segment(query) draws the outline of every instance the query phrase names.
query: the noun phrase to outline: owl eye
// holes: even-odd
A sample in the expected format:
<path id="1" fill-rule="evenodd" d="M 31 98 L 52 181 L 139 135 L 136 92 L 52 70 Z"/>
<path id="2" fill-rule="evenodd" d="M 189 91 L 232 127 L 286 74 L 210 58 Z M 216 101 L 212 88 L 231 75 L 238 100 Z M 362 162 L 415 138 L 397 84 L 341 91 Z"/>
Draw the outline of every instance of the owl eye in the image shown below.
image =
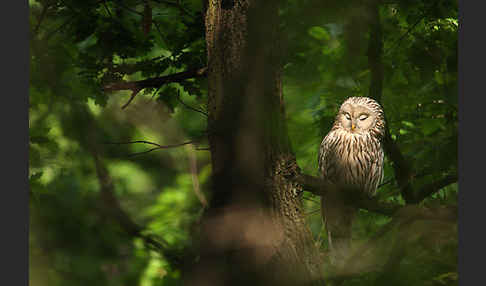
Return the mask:
<path id="1" fill-rule="evenodd" d="M 351 116 L 347 113 L 344 113 L 345 116 L 347 120 L 351 120 Z"/>
<path id="2" fill-rule="evenodd" d="M 359 119 L 363 121 L 364 120 L 368 118 L 368 115 L 364 114 L 360 115 Z"/>

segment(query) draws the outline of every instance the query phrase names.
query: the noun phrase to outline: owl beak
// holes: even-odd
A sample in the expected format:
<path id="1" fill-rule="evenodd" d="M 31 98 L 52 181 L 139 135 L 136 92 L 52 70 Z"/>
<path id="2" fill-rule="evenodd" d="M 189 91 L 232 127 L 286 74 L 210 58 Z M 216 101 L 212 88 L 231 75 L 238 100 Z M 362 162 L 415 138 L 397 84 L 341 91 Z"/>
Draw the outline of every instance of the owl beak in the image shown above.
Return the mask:
<path id="1" fill-rule="evenodd" d="M 353 122 L 351 128 L 353 132 L 356 128 L 356 126 Z"/>

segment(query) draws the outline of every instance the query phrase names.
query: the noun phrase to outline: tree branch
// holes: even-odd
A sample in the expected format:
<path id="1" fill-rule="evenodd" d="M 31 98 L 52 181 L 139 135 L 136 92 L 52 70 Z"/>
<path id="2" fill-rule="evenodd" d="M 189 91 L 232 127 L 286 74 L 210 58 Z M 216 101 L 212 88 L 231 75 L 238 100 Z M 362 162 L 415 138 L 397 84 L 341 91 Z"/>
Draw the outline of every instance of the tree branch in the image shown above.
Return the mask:
<path id="1" fill-rule="evenodd" d="M 371 79 L 369 91 L 369 96 L 381 103 L 383 80 L 384 76 L 383 71 L 383 64 L 382 60 L 383 48 L 382 29 L 379 14 L 379 1 L 373 1 L 368 7 L 371 15 L 370 26 L 370 38 L 368 48 L 368 63 L 371 75 Z M 405 159 L 398 146 L 391 136 L 388 125 L 387 124 L 386 129 L 385 137 L 383 141 L 384 149 L 387 155 L 392 162 L 395 174 L 402 196 L 407 203 L 414 201 L 414 193 L 410 181 L 412 173 L 409 163 Z"/>
<path id="2" fill-rule="evenodd" d="M 135 81 L 128 82 L 124 81 L 108 84 L 103 87 L 104 92 L 111 92 L 123 90 L 131 90 L 132 94 L 129 100 L 126 104 L 122 106 L 122 109 L 126 108 L 135 97 L 142 89 L 149 88 L 157 88 L 165 84 L 170 83 L 175 83 L 183 81 L 192 78 L 204 77 L 206 75 L 207 67 L 199 68 L 177 73 L 164 76 Z"/>
<path id="3" fill-rule="evenodd" d="M 445 177 L 439 180 L 426 185 L 417 193 L 415 200 L 416 204 L 420 202 L 426 198 L 436 193 L 443 188 L 447 186 L 457 182 L 458 178 L 457 174 L 453 174 Z"/>
<path id="4" fill-rule="evenodd" d="M 49 3 L 45 3 L 42 10 L 41 14 L 38 18 L 38 21 L 35 28 L 34 29 L 34 33 L 36 36 L 42 23 L 46 15 L 49 8 L 50 8 L 50 4 Z"/>
<path id="5" fill-rule="evenodd" d="M 92 151 L 92 155 L 94 159 L 96 171 L 98 179 L 101 189 L 101 198 L 105 206 L 106 206 L 105 211 L 107 211 L 111 217 L 115 218 L 117 221 L 128 234 L 135 236 L 141 235 L 142 227 L 136 224 L 121 207 L 117 199 L 114 194 L 114 186 L 113 181 L 106 167 L 100 159 L 97 153 Z"/>
<path id="6" fill-rule="evenodd" d="M 161 145 L 157 143 L 152 142 L 143 140 L 135 140 L 137 141 L 121 142 L 108 142 L 104 144 L 113 144 L 118 145 L 129 144 L 142 143 L 147 144 L 154 145 L 157 147 L 148 150 L 136 153 L 129 154 L 129 156 L 134 156 L 143 154 L 151 152 L 155 150 L 172 148 L 179 147 L 190 144 L 194 144 L 198 140 L 193 140 L 184 142 L 182 143 L 170 145 Z"/>
<path id="7" fill-rule="evenodd" d="M 387 124 L 385 137 L 383 143 L 385 151 L 392 164 L 397 182 L 402 196 L 407 204 L 418 203 L 427 197 L 436 192 L 445 186 L 457 181 L 457 175 L 450 175 L 443 179 L 423 187 L 421 191 L 417 192 L 414 189 L 411 182 L 414 173 L 409 162 L 405 158 L 399 148 L 397 143 L 391 137 L 388 124 Z M 381 101 L 382 93 L 383 77 L 384 79 L 382 58 L 383 50 L 383 44 L 381 26 L 379 15 L 379 2 L 375 0 L 369 7 L 371 15 L 370 28 L 370 39 L 368 49 L 368 62 L 371 73 L 371 81 L 368 95 L 378 101 Z M 417 22 L 411 27 L 407 33 L 416 26 Z"/>
<path id="8" fill-rule="evenodd" d="M 161 253 L 170 261 L 176 265 L 180 265 L 183 260 L 179 254 L 169 249 L 168 244 L 163 238 L 153 235 L 149 235 L 143 234 L 144 227 L 141 226 L 135 223 L 130 217 L 121 207 L 119 202 L 114 194 L 114 186 L 113 181 L 106 167 L 99 157 L 96 151 L 90 150 L 95 161 L 95 165 L 98 178 L 101 188 L 101 197 L 104 204 L 106 206 L 105 211 L 120 224 L 121 228 L 130 235 L 141 238 L 147 247 Z"/>
<path id="9" fill-rule="evenodd" d="M 402 196 L 407 203 L 411 203 L 414 199 L 414 191 L 411 184 L 412 171 L 410 165 L 406 160 L 399 148 L 396 142 L 392 139 L 389 131 L 389 127 L 387 127 L 385 137 L 383 143 L 385 151 L 388 157 L 392 162 L 392 166 L 394 170 L 395 176 Z"/>
<path id="10" fill-rule="evenodd" d="M 137 224 L 121 206 L 115 194 L 115 186 L 106 166 L 100 155 L 102 151 L 97 142 L 99 142 L 98 137 L 99 128 L 96 121 L 84 106 L 75 112 L 74 120 L 82 120 L 84 125 L 80 131 L 83 136 L 76 136 L 79 143 L 92 157 L 94 161 L 96 173 L 100 187 L 100 198 L 103 205 L 101 210 L 110 218 L 116 221 L 120 226 L 122 230 L 131 236 L 142 239 L 146 247 L 158 252 L 164 256 L 169 262 L 177 267 L 181 267 L 181 265 L 189 260 L 193 260 L 192 253 L 186 253 L 182 250 L 173 248 L 161 237 L 151 234 L 144 233 L 145 227 Z"/>
<path id="11" fill-rule="evenodd" d="M 82 105 L 72 111 L 74 112 L 67 115 L 80 129 L 72 135 L 72 138 L 78 142 L 80 146 L 90 154 L 94 161 L 95 169 L 100 188 L 100 201 L 102 205 L 99 209 L 100 211 L 115 222 L 120 225 L 121 230 L 125 232 L 132 237 L 142 239 L 146 247 L 158 252 L 166 258 L 169 263 L 179 269 L 183 266 L 194 261 L 196 257 L 190 245 L 186 246 L 182 249 L 178 247 L 172 247 L 163 238 L 153 234 L 146 233 L 146 227 L 137 224 L 121 206 L 115 194 L 115 186 L 112 178 L 101 156 L 103 151 L 99 143 L 100 130 L 98 123 L 88 109 L 86 105 Z"/>
<path id="12" fill-rule="evenodd" d="M 329 192 L 338 192 L 343 191 L 347 192 L 348 197 L 347 200 L 354 205 L 359 208 L 369 211 L 378 213 L 389 216 L 392 215 L 402 207 L 402 205 L 391 203 L 386 203 L 380 202 L 367 196 L 363 196 L 361 192 L 354 190 L 341 190 L 335 185 L 321 178 L 316 177 L 305 174 L 300 174 L 295 177 L 290 179 L 292 179 L 304 187 L 302 188 L 318 196 L 325 196 Z"/>
<path id="13" fill-rule="evenodd" d="M 171 145 L 161 146 L 150 149 L 149 150 L 136 153 L 129 154 L 130 158 L 131 157 L 144 154 L 151 152 L 155 150 L 165 149 L 179 147 L 190 144 L 192 144 L 195 142 L 193 141 L 189 141 L 185 142 L 178 144 Z"/>
<path id="14" fill-rule="evenodd" d="M 399 241 L 393 240 L 388 258 L 379 271 L 384 274 L 393 272 L 391 268 L 403 258 L 403 251 L 412 241 L 424 236 L 430 235 L 429 228 L 413 228 L 413 223 L 420 220 L 425 221 L 430 225 L 447 223 L 452 226 L 457 223 L 457 207 L 453 206 L 441 206 L 429 208 L 416 205 L 408 205 L 402 207 L 394 213 L 392 220 L 385 225 L 376 233 L 360 246 L 354 250 L 352 254 L 344 265 L 344 269 L 339 269 L 329 280 L 338 280 L 349 279 L 363 274 L 367 272 L 379 270 L 376 268 L 384 257 L 377 258 L 366 261 L 366 256 L 375 257 L 377 255 L 372 253 L 378 249 L 382 250 L 384 241 L 382 239 L 391 234 L 403 237 L 405 239 Z M 392 234 L 394 230 L 398 230 L 399 234 Z"/>

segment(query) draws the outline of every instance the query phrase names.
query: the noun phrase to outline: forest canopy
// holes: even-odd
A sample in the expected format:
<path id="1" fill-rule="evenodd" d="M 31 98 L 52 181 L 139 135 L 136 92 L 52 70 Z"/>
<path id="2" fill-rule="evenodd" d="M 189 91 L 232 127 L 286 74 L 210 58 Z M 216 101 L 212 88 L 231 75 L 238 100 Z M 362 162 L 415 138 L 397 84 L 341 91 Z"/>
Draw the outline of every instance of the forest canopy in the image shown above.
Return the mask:
<path id="1" fill-rule="evenodd" d="M 285 181 L 279 196 L 298 193 L 290 199 L 293 210 L 310 234 L 288 239 L 303 240 L 303 249 L 316 251 L 295 254 L 298 258 L 312 256 L 320 262 L 317 281 L 332 285 L 457 285 L 457 138 L 458 132 L 457 57 L 458 1 L 446 0 L 383 1 L 333 0 L 232 1 L 158 0 L 29 0 L 30 46 L 29 111 L 29 182 L 30 186 L 29 277 L 31 285 L 163 285 L 202 284 L 198 262 L 208 261 L 206 224 L 211 226 L 215 206 L 233 209 L 220 223 L 221 228 L 207 226 L 221 241 L 230 240 L 232 244 L 260 242 L 253 258 L 240 263 L 256 265 L 272 263 L 274 256 L 285 261 L 285 256 L 259 250 L 288 238 L 274 238 L 272 227 L 243 232 L 253 221 L 273 225 L 272 215 L 263 214 L 263 220 L 250 209 L 232 208 L 231 201 L 241 197 L 243 185 L 260 187 L 260 182 L 254 182 L 252 170 L 241 170 L 261 159 L 276 169 L 279 156 L 290 156 L 298 168 L 297 173 L 318 179 L 317 157 L 322 138 L 329 132 L 340 104 L 350 96 L 369 96 L 379 101 L 385 112 L 387 131 L 383 180 L 374 199 L 358 203 L 360 210 L 351 230 L 355 255 L 344 271 L 334 269 L 329 260 L 327 235 L 320 215 L 319 190 L 291 176 L 269 175 L 262 179 L 272 178 L 273 187 L 261 186 L 265 194 L 279 187 L 275 182 Z M 240 265 L 224 268 L 219 264 L 207 264 L 204 277 L 223 286 L 248 269 Z M 221 136 L 215 126 L 253 134 L 265 144 Z M 235 175 L 233 171 L 247 176 L 236 182 L 222 177 Z M 286 212 L 270 198 L 270 211 Z M 256 87 L 254 101 L 240 100 Z M 241 143 L 226 154 L 226 142 Z M 246 37 L 248 49 L 233 40 Z M 238 261 L 224 250 L 217 254 Z M 242 54 L 238 62 L 227 55 Z M 239 149 L 254 144 L 255 150 Z M 274 98 L 267 90 L 278 90 Z"/>

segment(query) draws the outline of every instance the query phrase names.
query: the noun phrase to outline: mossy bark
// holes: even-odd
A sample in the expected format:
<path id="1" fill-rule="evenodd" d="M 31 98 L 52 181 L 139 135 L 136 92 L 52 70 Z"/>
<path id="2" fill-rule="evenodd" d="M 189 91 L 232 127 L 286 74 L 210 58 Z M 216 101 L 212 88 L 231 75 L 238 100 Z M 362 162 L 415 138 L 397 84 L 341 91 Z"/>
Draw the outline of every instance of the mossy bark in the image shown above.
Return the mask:
<path id="1" fill-rule="evenodd" d="M 281 76 L 282 71 L 278 23 L 278 1 L 236 0 L 232 1 L 208 0 L 206 12 L 206 35 L 208 59 L 208 83 L 209 87 L 208 106 L 208 131 L 213 171 L 210 206 L 203 218 L 201 247 L 202 251 L 200 267 L 193 273 L 206 273 L 192 277 L 198 282 L 225 285 L 261 284 L 298 285 L 323 285 L 321 259 L 303 215 L 299 187 L 286 178 L 289 173 L 296 172 L 297 168 L 287 134 Z"/>

